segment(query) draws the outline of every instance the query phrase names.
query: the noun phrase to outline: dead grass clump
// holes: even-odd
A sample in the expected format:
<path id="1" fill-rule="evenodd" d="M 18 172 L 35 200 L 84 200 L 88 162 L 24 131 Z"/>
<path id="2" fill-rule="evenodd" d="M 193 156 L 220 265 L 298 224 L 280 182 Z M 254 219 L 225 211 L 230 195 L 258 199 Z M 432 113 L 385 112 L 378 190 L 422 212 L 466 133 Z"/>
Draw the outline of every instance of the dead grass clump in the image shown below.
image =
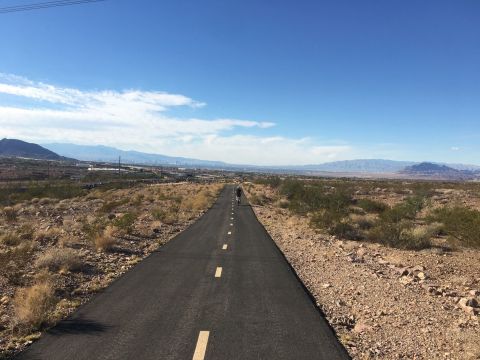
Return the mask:
<path id="1" fill-rule="evenodd" d="M 178 209 L 176 208 L 172 208 L 168 209 L 155 209 L 152 211 L 152 215 L 155 220 L 158 220 L 165 224 L 170 225 L 174 224 L 179 221 L 178 220 Z"/>
<path id="2" fill-rule="evenodd" d="M 34 237 L 35 241 L 37 241 L 43 243 L 50 241 L 57 241 L 60 237 L 62 235 L 62 231 L 60 229 L 56 228 L 48 228 L 50 229 L 41 230 L 35 233 Z"/>
<path id="3" fill-rule="evenodd" d="M 83 265 L 78 253 L 75 250 L 66 248 L 52 248 L 43 254 L 36 260 L 35 265 L 39 268 L 43 269 L 47 269 L 51 271 L 57 271 L 61 270 L 66 271 L 77 271 L 82 269 Z"/>
<path id="4" fill-rule="evenodd" d="M 21 239 L 17 234 L 13 233 L 7 233 L 0 236 L 0 243 L 7 246 L 16 246 L 20 244 L 21 243 Z"/>
<path id="5" fill-rule="evenodd" d="M 17 232 L 19 237 L 23 240 L 32 240 L 35 232 L 33 226 L 30 224 L 24 224 L 19 228 Z"/>
<path id="6" fill-rule="evenodd" d="M 129 201 L 128 197 L 125 198 L 121 200 L 112 201 L 103 203 L 102 207 L 99 210 L 99 212 L 104 213 L 108 213 L 119 207 L 128 203 Z"/>
<path id="7" fill-rule="evenodd" d="M 19 289 L 15 295 L 14 299 L 15 321 L 20 329 L 27 331 L 40 328 L 45 323 L 49 320 L 50 315 L 56 304 L 55 290 L 52 281 L 44 280 L 44 281 L 37 283 L 30 287 Z"/>
<path id="8" fill-rule="evenodd" d="M 115 236 L 116 230 L 113 226 L 108 226 L 103 232 L 103 233 L 95 237 L 94 242 L 95 249 L 98 251 L 108 251 L 112 249 L 116 242 Z"/>
<path id="9" fill-rule="evenodd" d="M 18 216 L 17 212 L 14 208 L 10 207 L 4 207 L 2 211 L 2 214 L 8 222 L 14 222 L 16 221 Z"/>

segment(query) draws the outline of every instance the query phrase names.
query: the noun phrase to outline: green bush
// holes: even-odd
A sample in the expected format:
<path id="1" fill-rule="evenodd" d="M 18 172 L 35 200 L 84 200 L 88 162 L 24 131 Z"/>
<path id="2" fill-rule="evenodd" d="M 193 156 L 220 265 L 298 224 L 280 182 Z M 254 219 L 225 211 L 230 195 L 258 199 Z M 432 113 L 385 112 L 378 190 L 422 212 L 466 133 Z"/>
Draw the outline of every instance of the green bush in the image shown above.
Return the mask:
<path id="1" fill-rule="evenodd" d="M 127 212 L 129 213 L 125 213 L 122 217 L 117 218 L 113 221 L 113 225 L 119 229 L 119 230 L 124 231 L 129 234 L 133 232 L 133 226 L 137 218 L 137 215 L 133 213 Z"/>
<path id="2" fill-rule="evenodd" d="M 480 211 L 461 206 L 456 206 L 452 207 L 446 207 L 434 210 L 427 219 L 431 222 L 438 222 L 444 225 L 442 229 L 450 238 L 452 241 L 457 242 L 462 246 L 475 247 L 480 248 Z"/>
<path id="3" fill-rule="evenodd" d="M 368 199 L 361 199 L 357 201 L 356 205 L 361 208 L 367 212 L 374 213 L 381 213 L 388 209 L 388 206 L 384 203 Z"/>
<path id="4" fill-rule="evenodd" d="M 423 197 L 414 196 L 401 203 L 389 208 L 379 215 L 379 219 L 368 233 L 369 240 L 383 244 L 392 247 L 417 250 L 429 247 L 431 246 L 430 238 L 433 235 L 427 232 L 424 233 L 416 231 L 413 221 L 424 205 L 425 202 Z"/>

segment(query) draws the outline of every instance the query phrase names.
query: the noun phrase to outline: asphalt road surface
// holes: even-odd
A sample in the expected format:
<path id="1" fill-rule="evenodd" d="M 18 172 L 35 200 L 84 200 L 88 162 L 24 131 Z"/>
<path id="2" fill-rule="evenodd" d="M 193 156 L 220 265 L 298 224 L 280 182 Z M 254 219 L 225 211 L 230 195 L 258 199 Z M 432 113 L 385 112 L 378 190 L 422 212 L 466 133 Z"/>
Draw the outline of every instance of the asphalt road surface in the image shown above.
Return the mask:
<path id="1" fill-rule="evenodd" d="M 240 206 L 234 203 L 233 185 L 223 191 L 214 205 L 202 218 L 125 274 L 86 304 L 80 307 L 70 318 L 59 323 L 25 351 L 15 359 L 75 360 L 112 359 L 191 359 L 195 360 L 300 359 L 349 359 L 347 354 L 272 240 L 259 222 L 244 197 Z"/>

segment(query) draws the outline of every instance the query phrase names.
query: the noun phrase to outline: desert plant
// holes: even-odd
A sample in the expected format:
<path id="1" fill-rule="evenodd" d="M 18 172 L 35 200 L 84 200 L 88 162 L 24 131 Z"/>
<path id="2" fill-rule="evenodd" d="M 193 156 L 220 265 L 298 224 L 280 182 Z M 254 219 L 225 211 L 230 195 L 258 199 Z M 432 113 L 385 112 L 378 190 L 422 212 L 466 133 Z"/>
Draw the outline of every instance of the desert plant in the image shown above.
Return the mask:
<path id="1" fill-rule="evenodd" d="M 14 208 L 10 207 L 4 207 L 2 211 L 2 213 L 5 218 L 8 222 L 14 222 L 17 220 L 18 214 L 17 216 L 17 212 Z"/>
<path id="2" fill-rule="evenodd" d="M 447 207 L 436 209 L 427 217 L 430 222 L 438 222 L 443 224 L 444 226 L 442 230 L 449 236 L 451 241 L 459 244 L 463 246 L 476 247 L 480 247 L 480 211 L 461 206 L 456 206 L 452 207 Z"/>
<path id="3" fill-rule="evenodd" d="M 0 236 L 0 243 L 1 243 L 7 246 L 16 246 L 20 244 L 21 243 L 21 239 L 17 234 L 13 233 L 9 232 L 11 233 L 7 233 Z"/>
<path id="4" fill-rule="evenodd" d="M 129 198 L 125 198 L 121 200 L 109 201 L 111 202 L 105 202 L 99 210 L 99 212 L 106 213 L 110 212 L 119 207 L 128 203 L 129 202 Z"/>
<path id="5" fill-rule="evenodd" d="M 357 201 L 357 206 L 361 208 L 367 212 L 374 213 L 380 213 L 386 210 L 387 210 L 388 206 L 384 203 L 368 199 L 361 199 Z"/>
<path id="6" fill-rule="evenodd" d="M 155 220 L 158 220 L 165 224 L 171 224 L 169 225 L 176 223 L 178 220 L 178 211 L 176 208 L 172 208 L 168 210 L 157 208 L 152 211 L 152 215 Z"/>
<path id="7" fill-rule="evenodd" d="M 137 214 L 129 212 L 127 212 L 120 217 L 113 220 L 113 224 L 119 231 L 128 233 L 128 234 L 132 233 L 136 219 L 137 219 Z"/>
<path id="8" fill-rule="evenodd" d="M 97 235 L 94 240 L 94 244 L 97 251 L 111 251 L 116 242 L 115 234 L 116 230 L 113 226 L 108 226 L 103 232 L 103 233 Z"/>
<path id="9" fill-rule="evenodd" d="M 52 248 L 43 254 L 36 260 L 35 265 L 39 268 L 45 268 L 51 271 L 57 271 L 61 270 L 66 271 L 76 271 L 81 270 L 83 264 L 80 258 L 78 253 L 72 249 L 64 248 Z"/>
<path id="10" fill-rule="evenodd" d="M 40 328 L 45 323 L 49 320 L 51 312 L 54 308 L 57 301 L 55 294 L 53 283 L 50 281 L 45 281 L 34 284 L 30 287 L 19 289 L 15 295 L 13 303 L 15 312 L 15 318 L 17 325 L 27 331 Z"/>

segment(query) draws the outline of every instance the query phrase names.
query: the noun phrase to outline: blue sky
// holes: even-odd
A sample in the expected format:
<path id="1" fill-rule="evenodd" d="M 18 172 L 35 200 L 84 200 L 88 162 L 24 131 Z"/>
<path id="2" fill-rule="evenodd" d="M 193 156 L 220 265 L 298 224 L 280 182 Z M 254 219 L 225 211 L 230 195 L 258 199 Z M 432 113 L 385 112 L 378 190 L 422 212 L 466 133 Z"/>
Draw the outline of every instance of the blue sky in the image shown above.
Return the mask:
<path id="1" fill-rule="evenodd" d="M 355 158 L 385 158 L 401 160 L 428 160 L 480 164 L 480 3 L 476 0 L 366 1 L 197 1 L 109 0 L 102 3 L 0 15 L 0 135 L 39 142 L 67 142 L 110 145 L 121 148 L 208 159 L 257 164 L 303 164 Z M 3 0 L 1 6 L 34 2 Z"/>

